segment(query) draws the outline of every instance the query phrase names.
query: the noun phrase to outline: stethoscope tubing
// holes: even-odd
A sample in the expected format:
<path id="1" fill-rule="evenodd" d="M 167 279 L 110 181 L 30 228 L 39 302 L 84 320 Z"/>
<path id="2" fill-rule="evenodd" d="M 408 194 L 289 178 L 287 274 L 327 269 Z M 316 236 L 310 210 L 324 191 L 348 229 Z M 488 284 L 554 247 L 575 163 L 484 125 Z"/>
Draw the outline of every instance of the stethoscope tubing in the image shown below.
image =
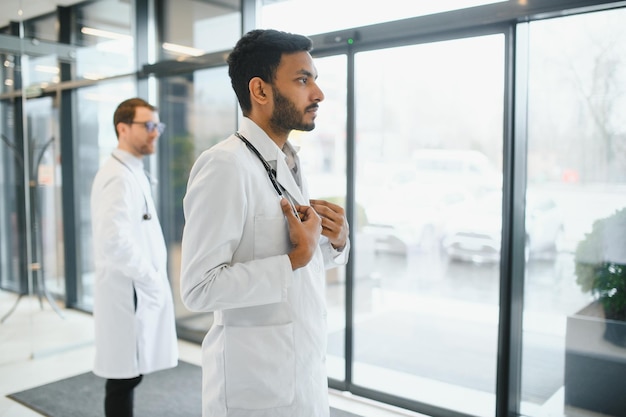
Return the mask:
<path id="1" fill-rule="evenodd" d="M 235 134 L 238 138 L 242 140 L 249 150 L 253 152 L 261 162 L 266 171 L 269 178 L 274 188 L 280 197 L 283 197 L 282 186 L 278 182 L 275 175 L 274 171 L 271 167 L 269 163 L 260 153 L 255 146 L 250 143 L 245 137 L 238 132 L 235 132 Z"/>
<path id="2" fill-rule="evenodd" d="M 246 146 L 260 161 L 266 171 L 271 183 L 278 194 L 279 198 L 283 198 L 283 197 L 287 199 L 296 217 L 300 218 L 294 204 L 288 196 L 283 193 L 284 188 L 282 186 L 277 180 L 275 172 L 272 168 L 267 160 L 263 157 L 255 146 L 251 143 L 242 135 L 238 132 L 235 132 L 235 136 L 237 136 Z"/>

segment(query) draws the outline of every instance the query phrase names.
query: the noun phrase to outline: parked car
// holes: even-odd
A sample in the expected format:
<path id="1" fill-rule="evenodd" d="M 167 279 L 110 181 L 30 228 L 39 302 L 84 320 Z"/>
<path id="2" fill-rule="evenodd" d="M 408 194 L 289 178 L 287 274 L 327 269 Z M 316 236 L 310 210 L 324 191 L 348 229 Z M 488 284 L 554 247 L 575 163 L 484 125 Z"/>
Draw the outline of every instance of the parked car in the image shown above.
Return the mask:
<path id="1" fill-rule="evenodd" d="M 500 188 L 502 183 L 501 173 L 493 162 L 483 153 L 475 150 L 437 149 L 420 149 L 413 152 L 411 160 L 417 175 L 422 181 L 443 186 L 450 185 L 467 187 L 470 191 L 479 191 L 485 189 Z"/>
<path id="2" fill-rule="evenodd" d="M 478 199 L 460 207 L 457 213 L 447 225 L 442 241 L 442 248 L 450 260 L 478 262 L 492 262 L 499 261 L 501 252 L 502 218 L 502 192 L 498 190 L 489 193 Z M 561 245 L 564 234 L 564 229 L 561 212 L 554 201 L 549 196 L 539 195 L 528 193 L 526 211 L 525 257 L 527 261 L 534 258 L 550 259 L 555 257 Z"/>
<path id="3" fill-rule="evenodd" d="M 384 184 L 368 184 L 357 189 L 357 197 L 361 195 L 368 202 L 364 205 L 367 222 L 362 231 L 370 239 L 376 252 L 404 255 L 408 252 L 418 250 L 425 251 L 438 248 L 448 213 L 471 196 L 463 186 L 444 186 L 423 181 L 413 166 L 400 165 L 387 169 L 388 177 Z"/>

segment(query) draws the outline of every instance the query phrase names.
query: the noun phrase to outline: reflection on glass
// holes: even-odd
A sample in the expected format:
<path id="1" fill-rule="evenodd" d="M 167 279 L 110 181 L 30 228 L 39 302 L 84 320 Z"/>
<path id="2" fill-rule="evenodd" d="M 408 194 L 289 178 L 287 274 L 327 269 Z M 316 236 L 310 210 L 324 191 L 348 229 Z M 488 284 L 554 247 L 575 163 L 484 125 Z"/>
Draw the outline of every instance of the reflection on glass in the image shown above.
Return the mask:
<path id="1" fill-rule="evenodd" d="M 319 77 L 317 81 L 325 96 L 320 105 L 315 129 L 310 132 L 293 131 L 289 138 L 291 142 L 300 147 L 299 153 L 303 171 L 309 186 L 311 198 L 328 200 L 345 208 L 346 186 L 346 96 L 347 83 L 346 70 L 347 61 L 344 55 L 325 58 L 314 58 Z M 328 344 L 327 369 L 330 379 L 345 380 L 345 358 L 344 354 L 345 320 L 345 266 L 327 271 L 326 275 L 327 289 L 328 328 L 329 335 Z M 357 224 L 351 225 L 351 229 L 356 230 L 360 227 L 357 213 Z"/>
<path id="2" fill-rule="evenodd" d="M 355 268 L 354 383 L 363 386 L 424 403 L 479 416 L 493 416 L 495 406 L 499 287 L 499 262 L 502 198 L 502 177 L 504 36 L 489 36 L 359 53 L 355 58 L 356 78 L 356 204 L 363 209 L 364 226 L 356 232 L 354 258 Z"/>
<path id="3" fill-rule="evenodd" d="M 313 6 L 306 0 L 287 0 L 283 1 L 263 0 L 263 6 L 261 10 L 261 21 L 263 26 L 308 35 L 330 32 L 349 28 L 369 25 L 436 13 L 467 8 L 486 4 L 502 2 L 507 0 L 449 0 L 427 1 L 405 0 L 390 0 L 367 3 L 365 8 L 362 0 L 317 0 Z M 301 12 L 306 9 L 306 13 Z"/>
<path id="4" fill-rule="evenodd" d="M 559 214 L 556 218 L 546 219 L 544 232 L 561 227 L 561 236 L 553 239 L 556 255 L 550 259 L 539 259 L 528 263 L 525 279 L 522 373 L 522 413 L 529 416 L 560 415 L 592 416 L 599 415 L 623 415 L 625 407 L 622 378 L 626 371 L 626 272 L 626 243 L 624 232 L 626 224 L 626 128 L 623 121 L 626 110 L 626 63 L 623 58 L 626 54 L 626 10 L 621 9 L 534 22 L 529 25 L 528 168 L 528 201 L 532 195 L 551 200 Z M 536 223 L 545 211 L 527 210 L 526 225 Z"/>
<path id="5" fill-rule="evenodd" d="M 164 10 L 165 25 L 161 55 L 163 60 L 171 59 L 182 60 L 186 58 L 200 55 L 211 52 L 229 50 L 235 45 L 241 33 L 241 25 L 240 0 L 232 0 L 216 2 L 209 2 L 197 0 L 166 0 Z"/>
<path id="6" fill-rule="evenodd" d="M 74 122 L 76 165 L 75 171 L 76 218 L 79 252 L 81 256 L 82 264 L 78 265 L 79 277 L 78 303 L 84 308 L 91 310 L 93 303 L 93 287 L 94 271 L 90 205 L 90 196 L 92 183 L 96 173 L 100 166 L 118 144 L 112 120 L 115 109 L 121 101 L 136 95 L 135 83 L 127 78 L 118 80 L 76 90 L 73 97 L 73 107 L 76 111 L 73 116 Z"/>

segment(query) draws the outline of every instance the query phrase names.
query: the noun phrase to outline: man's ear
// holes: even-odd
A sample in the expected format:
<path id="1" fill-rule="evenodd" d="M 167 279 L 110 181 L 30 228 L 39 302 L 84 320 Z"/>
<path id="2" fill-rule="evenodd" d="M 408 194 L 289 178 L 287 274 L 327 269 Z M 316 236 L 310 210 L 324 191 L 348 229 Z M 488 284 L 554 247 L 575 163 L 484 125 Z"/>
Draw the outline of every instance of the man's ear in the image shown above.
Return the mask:
<path id="1" fill-rule="evenodd" d="M 129 127 L 128 124 L 121 122 L 119 122 L 115 127 L 118 138 L 124 135 Z"/>
<path id="2" fill-rule="evenodd" d="M 249 89 L 251 97 L 251 100 L 263 105 L 267 103 L 269 99 L 268 96 L 269 89 L 269 85 L 263 81 L 260 77 L 255 77 L 250 80 L 249 85 Z"/>

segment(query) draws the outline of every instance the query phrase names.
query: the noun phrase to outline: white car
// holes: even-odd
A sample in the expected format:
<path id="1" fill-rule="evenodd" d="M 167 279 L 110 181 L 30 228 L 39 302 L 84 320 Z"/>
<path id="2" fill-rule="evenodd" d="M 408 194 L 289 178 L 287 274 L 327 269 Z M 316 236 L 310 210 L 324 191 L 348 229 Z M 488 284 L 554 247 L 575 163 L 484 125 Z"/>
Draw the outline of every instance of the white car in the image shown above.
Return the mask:
<path id="1" fill-rule="evenodd" d="M 443 250 L 450 260 L 455 260 L 475 262 L 499 262 L 501 249 L 502 203 L 502 193 L 498 190 L 462 207 L 447 225 L 442 242 Z M 529 193 L 527 197 L 525 247 L 525 260 L 541 258 L 550 259 L 555 257 L 561 247 L 564 231 L 561 213 L 554 201 L 546 196 L 540 196 Z"/>
<path id="2" fill-rule="evenodd" d="M 365 235 L 372 242 L 375 252 L 404 255 L 412 251 L 428 251 L 439 247 L 443 229 L 450 211 L 468 199 L 470 195 L 464 187 L 458 186 L 442 186 L 441 184 L 425 183 L 419 180 L 414 169 L 403 167 L 396 167 L 387 185 L 378 188 L 376 192 L 376 198 L 367 198 L 364 206 L 367 222 L 362 231 Z"/>

